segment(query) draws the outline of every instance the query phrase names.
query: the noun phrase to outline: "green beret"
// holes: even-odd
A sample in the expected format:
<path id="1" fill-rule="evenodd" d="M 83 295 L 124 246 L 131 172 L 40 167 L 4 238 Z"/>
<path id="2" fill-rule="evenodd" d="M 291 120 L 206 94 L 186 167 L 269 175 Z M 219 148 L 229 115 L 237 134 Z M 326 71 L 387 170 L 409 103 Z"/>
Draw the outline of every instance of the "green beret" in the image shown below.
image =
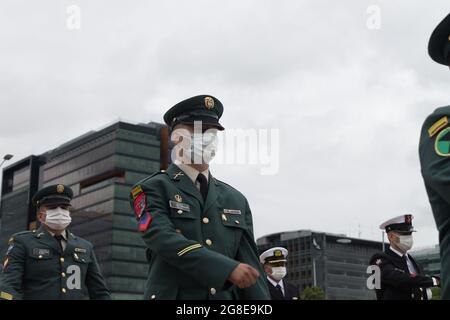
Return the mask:
<path id="1" fill-rule="evenodd" d="M 430 57 L 436 62 L 445 65 L 449 65 L 450 43 L 450 13 L 440 23 L 435 29 L 432 34 L 429 41 L 428 50 Z"/>
<path id="2" fill-rule="evenodd" d="M 38 207 L 42 205 L 54 205 L 58 204 L 65 205 L 70 205 L 70 201 L 72 200 L 73 196 L 73 192 L 71 188 L 61 184 L 57 184 L 59 185 L 54 185 L 46 187 L 38 191 L 34 196 L 32 200 L 34 205 Z"/>
<path id="3" fill-rule="evenodd" d="M 194 121 L 202 121 L 203 125 L 210 125 L 224 131 L 224 127 L 218 122 L 223 113 L 223 104 L 216 98 L 209 95 L 200 95 L 182 101 L 171 108 L 165 113 L 164 118 L 165 123 L 172 129 L 175 125 L 180 123 L 185 124 L 194 124 Z"/>

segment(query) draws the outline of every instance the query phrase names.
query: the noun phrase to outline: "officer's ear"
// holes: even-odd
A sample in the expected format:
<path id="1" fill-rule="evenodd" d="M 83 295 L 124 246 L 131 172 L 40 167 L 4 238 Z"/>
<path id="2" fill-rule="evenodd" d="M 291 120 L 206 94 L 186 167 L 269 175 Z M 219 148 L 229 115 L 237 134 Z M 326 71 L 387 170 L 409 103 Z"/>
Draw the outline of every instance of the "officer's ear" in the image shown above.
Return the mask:
<path id="1" fill-rule="evenodd" d="M 269 274 L 273 273 L 272 272 L 272 269 L 270 265 L 271 264 L 266 263 L 262 266 L 264 267 L 264 271 Z"/>
<path id="2" fill-rule="evenodd" d="M 46 207 L 44 206 L 39 206 L 37 209 L 37 219 L 40 221 L 44 221 L 45 219 Z"/>

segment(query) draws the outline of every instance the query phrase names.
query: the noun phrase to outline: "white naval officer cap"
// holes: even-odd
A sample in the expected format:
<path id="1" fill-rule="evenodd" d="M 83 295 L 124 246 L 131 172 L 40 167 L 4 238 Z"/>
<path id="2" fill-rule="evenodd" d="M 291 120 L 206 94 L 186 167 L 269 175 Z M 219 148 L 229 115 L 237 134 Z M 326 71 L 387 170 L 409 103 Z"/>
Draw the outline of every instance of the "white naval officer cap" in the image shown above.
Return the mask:
<path id="1" fill-rule="evenodd" d="M 386 221 L 380 225 L 380 229 L 387 231 L 385 232 L 393 231 L 401 233 L 405 233 L 416 232 L 413 227 L 412 225 L 413 215 L 401 215 Z"/>
<path id="2" fill-rule="evenodd" d="M 280 247 L 275 247 L 267 250 L 263 252 L 260 256 L 260 262 L 263 264 L 268 263 L 287 262 L 286 258 L 288 254 L 288 250 L 286 248 Z"/>

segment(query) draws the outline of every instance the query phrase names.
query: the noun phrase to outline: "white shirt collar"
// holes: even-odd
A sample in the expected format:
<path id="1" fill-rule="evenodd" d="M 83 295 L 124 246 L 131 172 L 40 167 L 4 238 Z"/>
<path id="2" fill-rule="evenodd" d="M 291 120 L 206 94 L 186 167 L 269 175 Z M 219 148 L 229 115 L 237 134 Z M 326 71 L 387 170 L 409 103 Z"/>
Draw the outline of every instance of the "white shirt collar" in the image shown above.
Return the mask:
<path id="1" fill-rule="evenodd" d="M 283 290 L 284 288 L 283 280 L 281 280 L 278 282 L 277 282 L 271 278 L 272 277 L 267 276 L 268 281 L 275 287 L 278 285 L 280 285 L 280 286 Z"/>
<path id="2" fill-rule="evenodd" d="M 194 168 L 188 165 L 184 164 L 177 164 L 177 165 L 193 182 L 195 185 L 198 175 L 200 172 Z M 202 172 L 201 172 L 206 178 L 208 182 L 209 179 L 209 168 Z"/>
<path id="3" fill-rule="evenodd" d="M 408 254 L 406 253 L 404 254 L 397 250 L 391 246 L 389 247 L 391 251 L 392 251 L 401 257 L 405 256 L 404 255 L 408 256 Z"/>

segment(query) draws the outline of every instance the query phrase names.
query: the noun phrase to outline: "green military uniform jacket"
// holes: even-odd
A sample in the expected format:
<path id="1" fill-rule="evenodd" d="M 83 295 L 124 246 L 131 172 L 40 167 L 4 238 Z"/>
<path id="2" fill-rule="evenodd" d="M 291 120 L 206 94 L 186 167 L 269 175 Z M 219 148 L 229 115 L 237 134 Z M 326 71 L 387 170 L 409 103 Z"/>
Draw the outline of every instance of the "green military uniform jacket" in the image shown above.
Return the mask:
<path id="1" fill-rule="evenodd" d="M 253 233 L 252 215 L 246 198 L 239 192 L 230 186 L 210 176 L 206 202 L 193 182 L 180 168 L 172 163 L 166 172 L 162 171 L 141 181 L 131 191 L 131 203 L 139 218 L 142 237 L 148 247 L 149 270 L 144 299 L 270 299 L 262 267 L 259 261 Z M 240 262 L 249 264 L 258 270 L 260 274 L 256 284 L 246 289 L 239 289 L 226 280 Z"/>
<path id="2" fill-rule="evenodd" d="M 426 119 L 421 132 L 419 151 L 421 166 L 421 170 L 427 192 L 439 233 L 441 264 L 441 297 L 445 299 L 450 299 L 450 128 L 449 124 L 450 112 L 450 106 L 438 108 Z"/>
<path id="3" fill-rule="evenodd" d="M 64 253 L 57 241 L 42 227 L 37 230 L 17 233 L 10 240 L 9 246 L 4 263 L 4 267 L 0 276 L 0 298 L 8 300 L 24 299 L 29 300 L 77 300 L 89 298 L 94 299 L 110 299 L 110 293 L 106 286 L 95 256 L 92 244 L 85 240 L 72 234 L 67 229 L 67 243 Z"/>

